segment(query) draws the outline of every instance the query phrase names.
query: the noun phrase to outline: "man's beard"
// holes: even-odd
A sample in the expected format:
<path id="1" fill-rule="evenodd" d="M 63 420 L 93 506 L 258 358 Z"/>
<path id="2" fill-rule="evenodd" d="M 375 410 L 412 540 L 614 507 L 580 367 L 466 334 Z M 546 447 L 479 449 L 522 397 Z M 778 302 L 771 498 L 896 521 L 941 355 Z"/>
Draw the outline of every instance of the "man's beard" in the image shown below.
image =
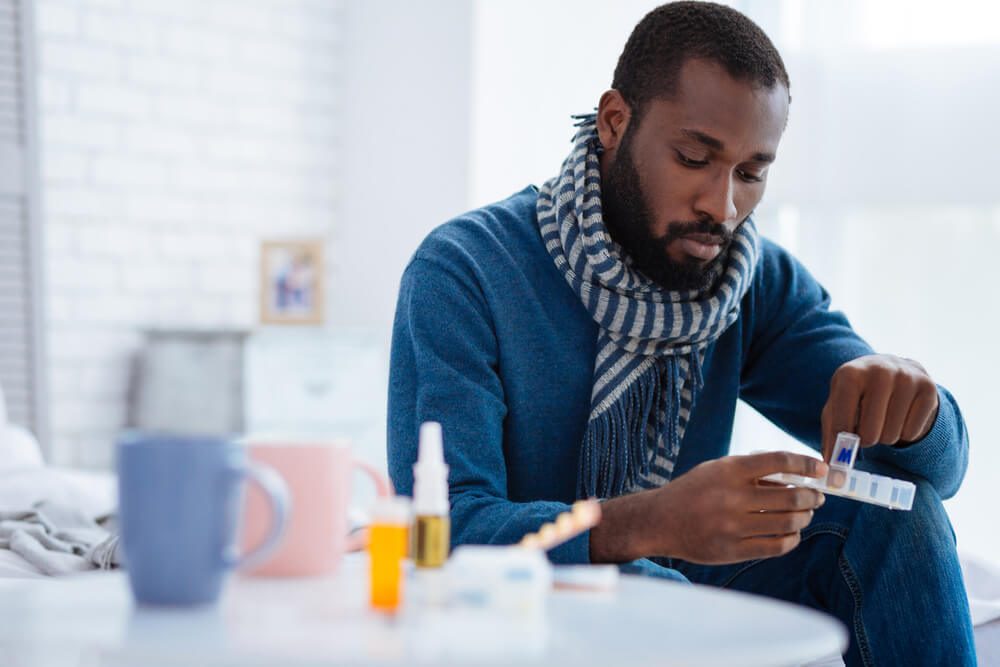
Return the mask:
<path id="1" fill-rule="evenodd" d="M 654 218 L 643 191 L 631 152 L 632 125 L 630 125 L 608 170 L 608 177 L 602 185 L 601 197 L 603 218 L 609 233 L 631 259 L 635 268 L 664 289 L 672 291 L 707 291 L 726 259 L 733 234 L 721 224 L 708 219 L 690 222 L 671 222 L 664 236 L 654 236 Z M 667 251 L 667 246 L 676 239 L 691 234 L 711 234 L 722 239 L 720 253 L 708 263 L 689 256 L 681 262 L 673 261 Z"/>

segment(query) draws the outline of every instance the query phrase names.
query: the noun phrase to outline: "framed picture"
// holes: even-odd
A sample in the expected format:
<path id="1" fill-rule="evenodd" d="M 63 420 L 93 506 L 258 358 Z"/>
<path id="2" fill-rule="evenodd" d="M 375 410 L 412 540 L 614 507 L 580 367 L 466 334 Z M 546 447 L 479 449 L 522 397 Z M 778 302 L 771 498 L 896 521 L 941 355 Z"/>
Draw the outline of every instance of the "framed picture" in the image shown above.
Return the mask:
<path id="1" fill-rule="evenodd" d="M 268 240 L 261 243 L 261 322 L 265 324 L 319 324 L 323 322 L 324 294 L 323 240 Z"/>

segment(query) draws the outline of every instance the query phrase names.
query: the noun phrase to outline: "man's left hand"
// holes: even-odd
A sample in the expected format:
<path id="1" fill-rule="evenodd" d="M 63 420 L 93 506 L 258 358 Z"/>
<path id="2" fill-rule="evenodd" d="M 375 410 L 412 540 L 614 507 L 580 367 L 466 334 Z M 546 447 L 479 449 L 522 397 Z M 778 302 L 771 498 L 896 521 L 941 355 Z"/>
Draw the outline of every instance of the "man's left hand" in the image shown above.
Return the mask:
<path id="1" fill-rule="evenodd" d="M 930 430 L 936 418 L 939 404 L 937 387 L 923 367 L 915 361 L 889 355 L 869 355 L 851 361 L 838 368 L 831 381 L 830 395 L 821 415 L 823 459 L 828 462 L 838 432 L 844 431 L 856 433 L 860 438 L 862 448 L 878 444 L 892 445 L 912 443 L 924 437 Z"/>

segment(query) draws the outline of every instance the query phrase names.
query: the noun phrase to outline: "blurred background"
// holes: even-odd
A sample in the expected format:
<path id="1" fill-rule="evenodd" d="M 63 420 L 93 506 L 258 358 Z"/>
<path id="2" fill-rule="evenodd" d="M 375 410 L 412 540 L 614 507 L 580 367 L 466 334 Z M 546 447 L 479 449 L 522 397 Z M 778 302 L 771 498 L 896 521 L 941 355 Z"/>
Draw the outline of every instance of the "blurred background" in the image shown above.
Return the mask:
<path id="1" fill-rule="evenodd" d="M 631 28 L 658 2 L 570 0 L 0 0 L 0 377 L 11 419 L 38 432 L 49 464 L 101 469 L 111 466 L 114 436 L 124 428 L 172 425 L 256 433 L 338 434 L 352 438 L 358 455 L 383 466 L 389 335 L 399 277 L 412 251 L 431 228 L 464 211 L 555 175 L 573 134 L 569 115 L 594 108 Z M 993 278 L 1000 230 L 997 156 L 1000 152 L 1000 5 L 988 2 L 744 0 L 728 3 L 757 20 L 780 48 L 791 76 L 793 101 L 788 129 L 756 220 L 761 230 L 797 254 L 876 349 L 918 359 L 961 402 L 972 438 L 971 467 L 963 490 L 948 504 L 963 550 L 1000 558 L 994 486 L 1000 461 L 1000 426 L 991 412 L 1000 399 L 996 343 L 1000 314 Z M 264 241 L 318 241 L 322 246 L 320 322 L 302 325 L 261 317 L 269 289 L 260 251 Z M 749 409 L 741 410 L 734 439 L 736 451 L 789 446 L 788 438 Z"/>

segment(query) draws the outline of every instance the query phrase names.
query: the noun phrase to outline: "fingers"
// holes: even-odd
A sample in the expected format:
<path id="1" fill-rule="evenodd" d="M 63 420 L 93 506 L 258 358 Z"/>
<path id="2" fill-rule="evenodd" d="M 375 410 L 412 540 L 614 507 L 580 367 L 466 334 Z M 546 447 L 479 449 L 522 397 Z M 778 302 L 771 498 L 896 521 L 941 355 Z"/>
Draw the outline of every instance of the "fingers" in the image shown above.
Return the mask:
<path id="1" fill-rule="evenodd" d="M 888 445 L 919 440 L 929 431 L 936 416 L 939 401 L 936 386 L 921 365 L 911 360 L 885 355 L 871 355 L 848 362 L 836 370 L 831 381 L 830 396 L 821 414 L 822 443 L 823 459 L 829 460 L 837 433 L 843 431 L 857 433 L 864 448 L 879 443 Z"/>
<path id="2" fill-rule="evenodd" d="M 742 537 L 747 538 L 780 535 L 786 535 L 799 532 L 807 527 L 813 518 L 813 510 L 789 512 L 761 512 L 749 514 L 744 522 L 744 532 Z"/>
<path id="3" fill-rule="evenodd" d="M 820 452 L 823 461 L 828 462 L 832 454 L 832 450 L 834 445 L 836 431 L 833 431 L 831 412 L 832 411 L 831 402 L 828 400 L 821 413 L 821 445 Z"/>
<path id="4" fill-rule="evenodd" d="M 886 409 L 885 414 L 879 435 L 875 438 L 875 442 L 888 445 L 896 444 L 900 439 L 911 407 L 918 393 L 918 384 L 911 376 L 903 376 L 897 380 L 892 390 Z"/>
<path id="5" fill-rule="evenodd" d="M 863 381 L 863 371 L 855 367 L 844 365 L 834 375 L 831 381 L 830 395 L 822 413 L 823 455 L 824 460 L 828 461 L 833 449 L 837 433 L 842 431 L 856 432 L 859 405 L 862 393 Z"/>
<path id="6" fill-rule="evenodd" d="M 754 481 L 761 477 L 774 473 L 789 473 L 813 477 L 820 477 L 827 473 L 827 465 L 816 458 L 784 451 L 777 451 L 749 455 L 738 457 L 744 478 L 749 481 Z"/>
<path id="7" fill-rule="evenodd" d="M 900 440 L 907 442 L 914 442 L 923 438 L 930 431 L 936 418 L 939 406 L 939 399 L 936 385 L 931 385 L 920 390 L 910 406 L 900 434 Z"/>
<path id="8" fill-rule="evenodd" d="M 785 486 L 760 486 L 754 490 L 750 503 L 750 511 L 789 512 L 819 509 L 825 502 L 824 494 L 813 489 L 803 488 L 789 488 Z"/>
<path id="9" fill-rule="evenodd" d="M 885 373 L 870 373 L 861 397 L 857 431 L 855 431 L 859 437 L 861 446 L 866 447 L 877 443 L 881 434 L 890 400 L 893 393 L 893 382 L 892 377 Z"/>

